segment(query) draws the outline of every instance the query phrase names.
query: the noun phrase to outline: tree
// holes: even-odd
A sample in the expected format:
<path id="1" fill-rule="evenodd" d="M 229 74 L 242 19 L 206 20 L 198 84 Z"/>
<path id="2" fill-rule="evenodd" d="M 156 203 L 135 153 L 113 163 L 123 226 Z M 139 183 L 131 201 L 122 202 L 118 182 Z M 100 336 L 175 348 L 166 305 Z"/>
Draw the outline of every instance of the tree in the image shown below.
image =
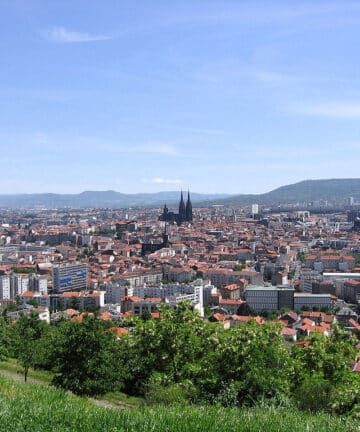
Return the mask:
<path id="1" fill-rule="evenodd" d="M 356 341 L 344 330 L 337 326 L 334 326 L 331 336 L 327 337 L 319 333 L 315 333 L 308 338 L 309 344 L 303 347 L 294 347 L 293 352 L 296 368 L 295 378 L 293 383 L 295 396 L 300 408 L 316 410 L 325 409 L 331 412 L 344 413 L 352 410 L 353 407 L 360 402 L 360 377 L 356 374 L 352 373 L 349 366 L 356 356 L 357 352 L 355 347 Z"/>
<path id="2" fill-rule="evenodd" d="M 261 312 L 261 316 L 265 319 L 267 319 L 267 320 L 271 318 L 271 312 L 268 310 L 267 309 L 263 309 Z"/>
<path id="3" fill-rule="evenodd" d="M 294 356 L 298 363 L 297 379 L 301 381 L 309 375 L 318 374 L 322 375 L 325 379 L 333 383 L 343 380 L 348 375 L 349 369 L 349 364 L 355 359 L 357 352 L 355 345 L 355 340 L 344 330 L 337 326 L 333 326 L 333 330 L 330 337 L 325 336 L 317 332 L 308 337 L 309 345 L 301 348 L 294 346 Z"/>
<path id="4" fill-rule="evenodd" d="M 11 312 L 16 311 L 17 307 L 16 303 L 12 302 L 11 302 L 9 303 L 8 303 L 4 310 L 4 316 L 6 316 L 6 312 Z"/>
<path id="5" fill-rule="evenodd" d="M 289 396 L 293 374 L 293 360 L 290 355 L 290 351 L 284 343 L 281 334 L 281 328 L 278 324 L 270 323 L 259 325 L 252 319 L 248 324 L 243 324 L 228 330 L 223 329 L 209 338 L 210 345 L 199 366 L 198 386 L 203 398 L 220 403 L 225 399 L 227 404 L 231 399 L 239 405 L 256 403 L 259 399 L 280 396 Z"/>
<path id="6" fill-rule="evenodd" d="M 68 319 L 63 318 L 50 325 L 46 325 L 43 330 L 42 334 L 41 339 L 37 345 L 37 350 L 38 352 L 35 364 L 33 365 L 37 368 L 52 371 L 54 367 L 54 348 L 60 335 L 60 322 L 64 322 Z"/>
<path id="7" fill-rule="evenodd" d="M 28 304 L 33 306 L 37 308 L 39 306 L 37 301 L 35 300 L 37 299 L 32 299 L 27 302 Z"/>
<path id="8" fill-rule="evenodd" d="M 68 303 L 68 308 L 71 308 L 76 310 L 80 310 L 81 306 L 80 298 L 73 296 Z"/>
<path id="9" fill-rule="evenodd" d="M 121 380 L 121 364 L 117 360 L 117 346 L 115 336 L 111 331 L 106 330 L 102 322 L 92 316 L 87 315 L 82 322 L 76 322 L 70 321 L 63 323 L 58 327 L 60 332 L 53 354 L 56 375 L 53 380 L 54 384 L 68 390 L 80 395 L 98 395 L 116 389 Z"/>
<path id="10" fill-rule="evenodd" d="M 40 321 L 38 315 L 32 312 L 29 316 L 22 315 L 12 328 L 11 346 L 14 356 L 16 357 L 23 368 L 24 372 L 24 379 L 25 383 L 27 380 L 29 368 L 36 366 L 37 361 L 39 358 L 39 349 L 40 341 L 44 331 L 46 324 L 44 321 Z"/>
<path id="11" fill-rule="evenodd" d="M 305 263 L 306 261 L 306 254 L 303 252 L 299 252 L 298 254 L 298 258 L 300 262 L 301 260 L 301 263 Z"/>
<path id="12" fill-rule="evenodd" d="M 237 312 L 238 315 L 250 315 L 254 312 L 246 302 L 245 302 L 241 304 L 238 309 Z"/>
<path id="13" fill-rule="evenodd" d="M 145 321 L 149 320 L 150 318 L 151 320 L 151 315 L 150 311 L 146 308 L 144 308 L 142 313 L 141 315 L 141 319 Z"/>
<path id="14" fill-rule="evenodd" d="M 7 357 L 8 353 L 8 349 L 7 344 L 8 346 L 7 333 L 7 328 L 8 326 L 4 318 L 1 315 L 0 320 L 0 361 L 4 360 Z"/>
<path id="15" fill-rule="evenodd" d="M 360 254 L 352 253 L 353 254 L 349 254 L 354 258 L 355 258 L 355 265 L 358 266 L 360 265 Z"/>
<path id="16" fill-rule="evenodd" d="M 178 388 L 185 388 L 184 380 L 192 379 L 201 359 L 207 352 L 209 338 L 213 330 L 213 326 L 204 320 L 186 303 L 180 303 L 173 309 L 163 305 L 159 305 L 160 319 L 154 320 L 138 321 L 132 332 L 132 338 L 121 338 L 120 343 L 122 347 L 122 362 L 127 370 L 125 384 L 125 390 L 133 394 L 143 394 L 149 391 L 149 385 L 166 387 L 176 383 L 184 383 Z"/>

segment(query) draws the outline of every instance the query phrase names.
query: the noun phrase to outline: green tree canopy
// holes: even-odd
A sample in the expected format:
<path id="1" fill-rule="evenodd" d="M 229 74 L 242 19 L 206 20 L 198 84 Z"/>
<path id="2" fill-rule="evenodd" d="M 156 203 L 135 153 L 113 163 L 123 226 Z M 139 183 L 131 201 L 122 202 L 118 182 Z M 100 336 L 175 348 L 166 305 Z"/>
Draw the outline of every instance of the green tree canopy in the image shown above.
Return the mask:
<path id="1" fill-rule="evenodd" d="M 54 384 L 77 394 L 84 395 L 92 395 L 101 394 L 116 389 L 118 384 L 121 380 L 121 371 L 120 364 L 117 360 L 117 346 L 114 334 L 106 329 L 101 321 L 92 316 L 85 316 L 83 322 L 76 322 L 70 321 L 63 323 L 58 327 L 59 334 L 53 354 L 56 374 L 53 381 Z"/>
<path id="2" fill-rule="evenodd" d="M 41 339 L 47 325 L 45 321 L 40 321 L 38 315 L 32 312 L 30 315 L 22 315 L 11 328 L 11 344 L 12 354 L 18 359 L 24 370 L 24 380 L 27 381 L 28 372 L 30 367 L 35 367 L 39 358 Z"/>

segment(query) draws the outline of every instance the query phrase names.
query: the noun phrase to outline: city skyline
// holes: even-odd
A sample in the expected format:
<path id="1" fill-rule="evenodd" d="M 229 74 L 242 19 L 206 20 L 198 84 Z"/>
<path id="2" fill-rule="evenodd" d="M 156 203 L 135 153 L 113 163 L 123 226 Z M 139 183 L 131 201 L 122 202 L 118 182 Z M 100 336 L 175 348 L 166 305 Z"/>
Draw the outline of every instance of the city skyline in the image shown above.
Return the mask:
<path id="1" fill-rule="evenodd" d="M 0 47 L 2 66 L 0 70 L 0 149 L 2 153 L 2 168 L 0 174 L 0 193 L 77 193 L 86 190 L 114 190 L 129 193 L 187 189 L 201 193 L 263 193 L 284 185 L 312 178 L 358 178 L 360 100 L 359 65 L 356 48 L 359 41 L 360 3 L 351 1 L 339 2 L 236 2 L 212 1 L 186 2 L 123 2 L 109 1 L 105 3 L 76 0 L 67 5 L 34 0 L 2 2 Z"/>

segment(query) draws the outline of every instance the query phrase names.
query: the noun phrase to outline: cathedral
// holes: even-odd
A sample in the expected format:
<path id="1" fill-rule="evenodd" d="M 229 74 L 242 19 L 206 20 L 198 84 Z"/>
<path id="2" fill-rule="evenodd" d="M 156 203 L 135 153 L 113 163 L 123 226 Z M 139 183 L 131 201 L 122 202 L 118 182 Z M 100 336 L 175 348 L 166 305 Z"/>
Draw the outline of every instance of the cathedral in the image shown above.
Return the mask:
<path id="1" fill-rule="evenodd" d="M 162 213 L 159 218 L 160 221 L 169 222 L 174 223 L 175 222 L 179 225 L 184 222 L 192 222 L 193 218 L 192 205 L 190 197 L 190 192 L 188 191 L 187 201 L 185 205 L 183 197 L 183 193 L 181 190 L 181 194 L 179 206 L 179 213 L 170 212 L 166 204 L 165 205 Z"/>

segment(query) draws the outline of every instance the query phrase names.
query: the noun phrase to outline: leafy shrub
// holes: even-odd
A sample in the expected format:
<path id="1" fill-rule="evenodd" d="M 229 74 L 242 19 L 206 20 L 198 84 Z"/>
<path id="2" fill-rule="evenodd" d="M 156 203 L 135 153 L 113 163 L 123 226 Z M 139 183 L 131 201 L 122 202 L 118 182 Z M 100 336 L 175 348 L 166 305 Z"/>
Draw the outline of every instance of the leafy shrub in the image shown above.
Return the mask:
<path id="1" fill-rule="evenodd" d="M 147 385 L 146 399 L 149 404 L 171 405 L 176 404 L 188 404 L 192 398 L 195 391 L 194 387 L 190 381 L 186 381 L 178 383 L 169 383 L 166 376 L 156 373 L 151 376 Z"/>
<path id="2" fill-rule="evenodd" d="M 331 389 L 331 384 L 319 374 L 314 375 L 306 377 L 295 393 L 296 400 L 298 405 L 301 410 L 317 412 L 315 411 L 323 411 L 329 409 L 329 401 Z"/>
<path id="3" fill-rule="evenodd" d="M 345 382 L 342 382 L 337 385 L 332 387 L 330 394 L 329 401 L 329 409 L 332 413 L 336 414 L 355 413 L 360 413 L 360 382 L 358 374 L 352 374 L 351 379 Z"/>

